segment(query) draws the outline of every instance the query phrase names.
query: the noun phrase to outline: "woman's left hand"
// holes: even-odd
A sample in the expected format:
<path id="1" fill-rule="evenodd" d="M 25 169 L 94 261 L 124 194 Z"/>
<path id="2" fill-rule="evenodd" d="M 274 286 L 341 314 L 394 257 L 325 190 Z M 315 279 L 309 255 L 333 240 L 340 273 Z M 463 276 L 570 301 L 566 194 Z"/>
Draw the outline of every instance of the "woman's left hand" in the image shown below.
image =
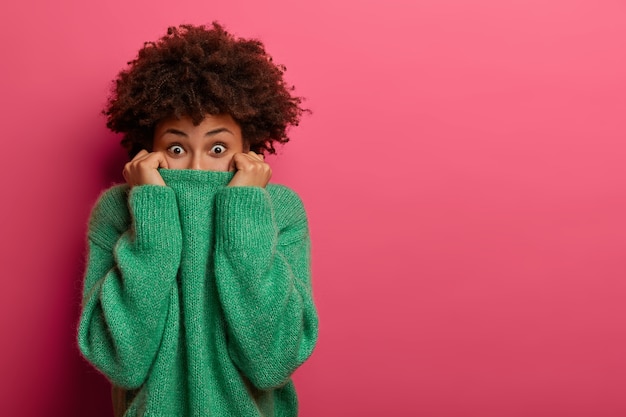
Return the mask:
<path id="1" fill-rule="evenodd" d="M 272 172 L 270 167 L 264 160 L 264 156 L 251 151 L 246 153 L 238 153 L 234 155 L 231 161 L 231 166 L 236 172 L 234 176 L 228 185 L 231 186 L 252 186 L 265 187 L 271 178 Z"/>

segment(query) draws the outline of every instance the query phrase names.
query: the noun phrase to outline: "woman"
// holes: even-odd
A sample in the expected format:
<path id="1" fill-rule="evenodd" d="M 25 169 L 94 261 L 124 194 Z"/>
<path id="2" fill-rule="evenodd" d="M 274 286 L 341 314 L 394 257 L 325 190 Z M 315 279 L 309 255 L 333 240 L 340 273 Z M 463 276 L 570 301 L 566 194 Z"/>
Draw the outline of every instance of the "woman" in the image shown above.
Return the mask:
<path id="1" fill-rule="evenodd" d="M 156 42 L 146 43 L 137 56 L 119 76 L 105 112 L 109 129 L 125 134 L 122 142 L 132 158 L 123 171 L 127 183 L 105 191 L 92 210 L 88 234 L 89 255 L 84 284 L 83 305 L 77 340 L 82 354 L 112 382 L 115 416 L 297 416 L 297 398 L 290 375 L 310 356 L 317 340 L 317 316 L 312 297 L 310 278 L 310 244 L 307 218 L 300 198 L 287 187 L 268 183 L 272 173 L 262 154 L 275 152 L 275 143 L 287 143 L 287 127 L 297 124 L 304 110 L 283 79 L 284 66 L 275 65 L 259 41 L 235 38 L 215 22 L 212 27 L 180 25 Z"/>

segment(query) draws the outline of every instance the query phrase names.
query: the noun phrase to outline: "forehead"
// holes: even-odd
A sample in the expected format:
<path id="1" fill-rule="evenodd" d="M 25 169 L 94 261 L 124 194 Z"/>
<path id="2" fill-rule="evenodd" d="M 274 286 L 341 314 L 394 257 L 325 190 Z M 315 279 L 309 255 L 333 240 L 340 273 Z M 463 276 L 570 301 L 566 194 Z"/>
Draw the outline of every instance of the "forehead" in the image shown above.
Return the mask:
<path id="1" fill-rule="evenodd" d="M 168 129 L 175 129 L 187 132 L 193 131 L 206 132 L 217 129 L 224 128 L 236 135 L 240 135 L 241 130 L 239 126 L 229 114 L 221 114 L 217 115 L 206 115 L 202 121 L 197 125 L 194 124 L 191 118 L 187 116 L 183 116 L 179 118 L 173 116 L 162 120 L 156 125 L 155 133 L 161 131 Z"/>

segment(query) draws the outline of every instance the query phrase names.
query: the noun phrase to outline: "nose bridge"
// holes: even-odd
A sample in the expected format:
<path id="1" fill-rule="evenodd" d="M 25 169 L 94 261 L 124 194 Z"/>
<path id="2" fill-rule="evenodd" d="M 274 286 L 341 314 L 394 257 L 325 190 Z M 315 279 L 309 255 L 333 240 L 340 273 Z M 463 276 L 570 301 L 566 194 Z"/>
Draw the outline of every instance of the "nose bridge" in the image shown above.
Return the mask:
<path id="1" fill-rule="evenodd" d="M 188 169 L 201 170 L 202 168 L 202 152 L 192 151 L 188 161 Z"/>

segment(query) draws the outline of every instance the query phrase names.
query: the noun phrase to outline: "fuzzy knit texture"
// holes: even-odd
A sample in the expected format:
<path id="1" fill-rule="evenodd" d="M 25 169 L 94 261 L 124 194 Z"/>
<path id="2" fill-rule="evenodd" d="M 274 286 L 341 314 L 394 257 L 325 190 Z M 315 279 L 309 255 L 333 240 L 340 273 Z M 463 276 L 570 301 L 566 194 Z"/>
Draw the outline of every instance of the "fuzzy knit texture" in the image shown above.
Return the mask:
<path id="1" fill-rule="evenodd" d="M 317 339 L 318 319 L 312 296 L 310 276 L 310 243 L 307 218 L 300 198 L 286 186 L 270 184 L 265 187 L 226 187 L 234 173 L 225 172 L 182 170 L 160 170 L 167 186 L 145 185 L 130 188 L 125 185 L 114 186 L 102 194 L 92 211 L 88 233 L 89 256 L 84 280 L 83 305 L 78 331 L 78 345 L 83 355 L 115 385 L 137 392 L 124 417 L 247 416 L 296 417 L 298 405 L 291 374 L 311 355 Z"/>

